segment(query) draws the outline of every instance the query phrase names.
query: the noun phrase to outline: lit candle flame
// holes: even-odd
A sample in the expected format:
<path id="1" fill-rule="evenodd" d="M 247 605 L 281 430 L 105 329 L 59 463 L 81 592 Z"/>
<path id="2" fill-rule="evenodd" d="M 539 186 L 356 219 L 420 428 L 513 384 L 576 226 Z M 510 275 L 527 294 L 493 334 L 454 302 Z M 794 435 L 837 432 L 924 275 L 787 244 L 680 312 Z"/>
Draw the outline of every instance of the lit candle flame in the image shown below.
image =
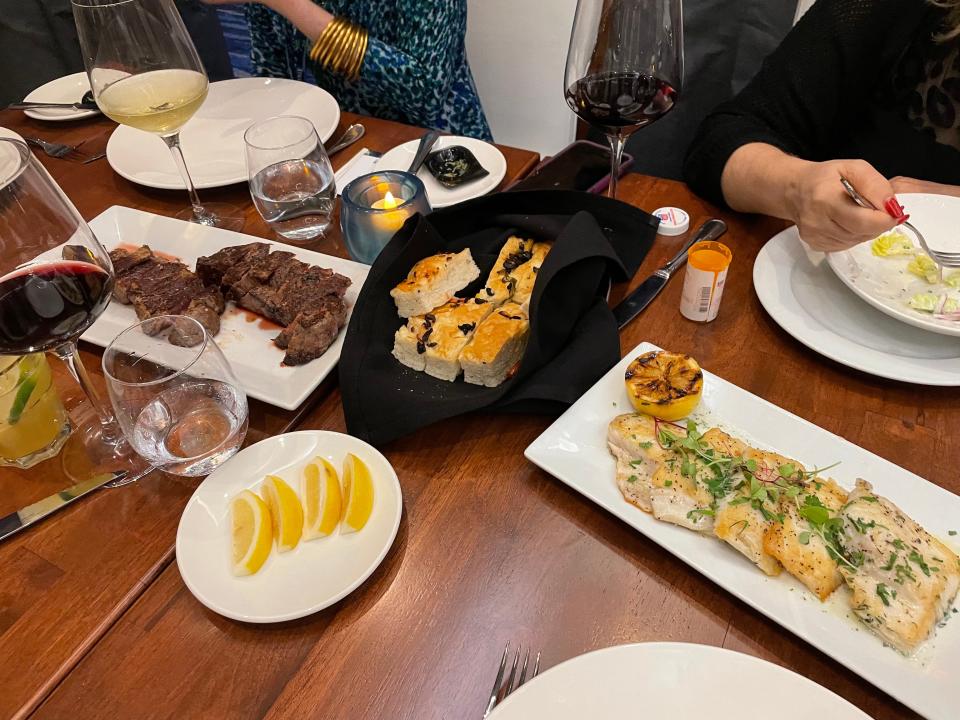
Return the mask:
<path id="1" fill-rule="evenodd" d="M 383 201 L 383 209 L 394 209 L 399 206 L 400 202 L 394 197 L 392 193 L 388 190 L 385 194 Z"/>

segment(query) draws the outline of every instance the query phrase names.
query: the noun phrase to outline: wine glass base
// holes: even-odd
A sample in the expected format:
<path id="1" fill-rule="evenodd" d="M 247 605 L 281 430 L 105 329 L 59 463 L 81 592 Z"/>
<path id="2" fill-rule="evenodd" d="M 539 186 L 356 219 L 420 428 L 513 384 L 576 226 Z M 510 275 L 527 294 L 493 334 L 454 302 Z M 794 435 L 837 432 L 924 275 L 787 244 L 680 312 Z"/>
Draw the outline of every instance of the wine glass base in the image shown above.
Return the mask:
<path id="1" fill-rule="evenodd" d="M 203 207 L 205 214 L 201 216 L 197 215 L 192 207 L 185 208 L 175 215 L 177 219 L 201 225 L 234 231 L 241 231 L 245 223 L 245 214 L 240 208 L 229 203 L 215 202 L 204 202 Z"/>
<path id="2" fill-rule="evenodd" d="M 74 419 L 74 430 L 60 452 L 61 464 L 64 474 L 76 483 L 89 479 L 96 474 L 111 473 L 119 474 L 117 479 L 105 484 L 104 487 L 118 487 L 137 480 L 151 471 L 153 467 L 132 449 L 121 433 L 117 429 L 118 440 L 107 433 L 96 414 L 89 411 Z"/>

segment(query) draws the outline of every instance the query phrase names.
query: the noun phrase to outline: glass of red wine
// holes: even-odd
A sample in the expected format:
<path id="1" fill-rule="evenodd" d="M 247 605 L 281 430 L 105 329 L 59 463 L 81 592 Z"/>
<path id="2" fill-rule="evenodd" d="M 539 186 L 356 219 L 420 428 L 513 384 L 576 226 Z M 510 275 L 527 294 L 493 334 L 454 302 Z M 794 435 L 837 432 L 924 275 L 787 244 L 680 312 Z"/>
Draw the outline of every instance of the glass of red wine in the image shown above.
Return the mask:
<path id="1" fill-rule="evenodd" d="M 607 195 L 615 199 L 623 149 L 627 136 L 668 113 L 676 105 L 683 78 L 683 49 L 682 0 L 578 0 L 567 58 L 565 77 L 565 97 L 570 108 L 583 120 L 607 135 L 611 149 L 611 178 Z"/>
<path id="2" fill-rule="evenodd" d="M 141 475 L 145 465 L 126 443 L 110 409 L 96 391 L 81 362 L 76 341 L 104 311 L 110 299 L 114 282 L 111 260 L 81 216 L 23 142 L 0 138 L 0 355 L 17 355 L 49 351 L 63 360 L 96 411 L 97 416 L 79 424 L 68 444 L 73 455 L 83 455 L 82 465 L 91 472 L 124 471 L 127 482 Z M 75 475 L 65 466 L 68 475 Z"/>

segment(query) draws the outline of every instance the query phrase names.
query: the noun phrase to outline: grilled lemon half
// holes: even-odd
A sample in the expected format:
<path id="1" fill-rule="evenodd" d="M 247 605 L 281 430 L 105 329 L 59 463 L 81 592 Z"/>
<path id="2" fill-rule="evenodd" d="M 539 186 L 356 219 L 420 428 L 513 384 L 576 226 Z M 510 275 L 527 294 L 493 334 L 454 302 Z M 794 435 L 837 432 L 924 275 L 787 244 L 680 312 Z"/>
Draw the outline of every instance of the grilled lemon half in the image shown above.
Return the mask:
<path id="1" fill-rule="evenodd" d="M 652 351 L 637 357 L 628 367 L 625 374 L 626 389 L 633 407 L 639 412 L 666 421 L 674 421 L 688 416 L 694 411 L 701 399 L 703 387 L 703 373 L 697 362 L 690 356 L 664 351 Z"/>

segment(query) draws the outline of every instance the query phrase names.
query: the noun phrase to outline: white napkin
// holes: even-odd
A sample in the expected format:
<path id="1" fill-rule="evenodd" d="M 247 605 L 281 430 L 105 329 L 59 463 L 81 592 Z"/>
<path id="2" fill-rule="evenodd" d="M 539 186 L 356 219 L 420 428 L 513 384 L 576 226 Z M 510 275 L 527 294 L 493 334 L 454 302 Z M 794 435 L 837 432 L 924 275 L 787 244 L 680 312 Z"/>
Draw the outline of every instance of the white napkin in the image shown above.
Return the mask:
<path id="1" fill-rule="evenodd" d="M 380 159 L 380 154 L 373 152 L 366 148 L 364 148 L 359 151 L 349 160 L 335 173 L 335 178 L 338 197 L 342 192 L 343 188 L 353 180 L 360 176 L 374 172 Z"/>

